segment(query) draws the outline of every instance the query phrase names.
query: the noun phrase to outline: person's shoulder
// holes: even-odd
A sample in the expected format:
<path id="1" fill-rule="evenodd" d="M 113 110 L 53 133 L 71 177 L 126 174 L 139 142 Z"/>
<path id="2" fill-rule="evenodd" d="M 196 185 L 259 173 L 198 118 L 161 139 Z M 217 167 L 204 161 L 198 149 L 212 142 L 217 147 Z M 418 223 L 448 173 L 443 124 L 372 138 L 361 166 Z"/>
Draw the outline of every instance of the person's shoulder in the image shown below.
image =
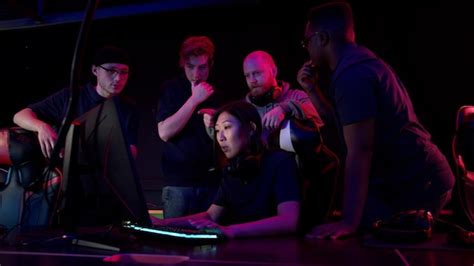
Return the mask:
<path id="1" fill-rule="evenodd" d="M 183 93 L 184 90 L 182 88 L 190 87 L 186 78 L 183 73 L 183 75 L 178 75 L 174 77 L 164 80 L 159 87 L 159 94 L 163 96 L 164 95 L 174 95 Z"/>
<path id="2" fill-rule="evenodd" d="M 174 87 L 185 86 L 187 81 L 187 80 L 184 75 L 185 74 L 179 74 L 162 82 L 161 87 L 164 88 Z"/>
<path id="3" fill-rule="evenodd" d="M 66 87 L 62 87 L 55 91 L 53 94 L 70 94 L 71 90 L 72 89 L 68 86 L 64 86 Z"/>
<path id="4" fill-rule="evenodd" d="M 137 112 L 137 104 L 136 100 L 128 96 L 124 95 L 120 95 L 118 96 L 114 96 L 116 97 L 115 100 L 116 104 L 118 104 L 118 108 L 123 112 L 127 113 L 136 114 Z"/>
<path id="5" fill-rule="evenodd" d="M 130 106 L 135 106 L 137 105 L 137 101 L 133 98 L 129 96 L 125 95 L 120 95 L 119 98 L 120 102 L 125 105 Z"/>
<path id="6" fill-rule="evenodd" d="M 69 97 L 71 93 L 71 88 L 69 87 L 65 87 L 61 88 L 55 92 L 49 95 L 47 98 L 52 98 L 56 99 L 65 98 L 65 99 L 69 98 Z"/>
<path id="7" fill-rule="evenodd" d="M 291 87 L 284 93 L 294 96 L 302 97 L 306 97 L 308 96 L 306 92 L 302 89 L 298 87 Z"/>
<path id="8" fill-rule="evenodd" d="M 380 68 L 375 65 L 374 66 L 375 60 L 368 61 L 362 62 L 348 66 L 344 71 L 341 71 L 337 77 L 333 81 L 337 88 L 343 85 L 343 87 L 351 87 L 356 86 L 361 83 L 365 84 L 370 83 L 378 79 L 378 77 L 380 74 Z"/>
<path id="9" fill-rule="evenodd" d="M 374 53 L 370 50 L 361 46 L 359 46 L 349 50 L 342 59 L 334 74 L 334 78 L 337 79 L 341 78 L 348 79 L 353 79 L 359 77 L 363 77 L 376 76 L 383 72 L 387 70 L 388 66 L 385 62 Z"/>
<path id="10" fill-rule="evenodd" d="M 287 81 L 282 80 L 278 80 L 279 87 L 281 88 L 282 92 L 282 94 L 289 94 L 287 93 L 295 94 L 299 94 L 300 92 L 304 94 L 306 93 L 299 87 Z"/>
<path id="11" fill-rule="evenodd" d="M 172 86 L 178 83 L 178 79 L 175 77 L 173 78 L 167 79 L 165 80 L 161 83 L 161 87 L 164 88 Z"/>
<path id="12" fill-rule="evenodd" d="M 375 71 L 372 66 L 374 65 L 375 61 L 365 61 L 367 62 L 363 62 L 356 64 L 351 65 L 346 68 L 346 71 L 341 72 L 340 77 L 349 77 L 354 76 L 356 77 L 362 75 L 372 75 L 376 72 Z"/>
<path id="13" fill-rule="evenodd" d="M 277 149 L 275 150 L 271 150 L 265 151 L 263 155 L 262 156 L 264 161 L 272 162 L 271 163 L 273 166 L 277 165 L 281 162 L 287 160 L 294 160 L 295 158 L 295 154 L 291 152 L 284 151 L 284 150 Z"/>
<path id="14" fill-rule="evenodd" d="M 291 100 L 297 100 L 307 98 L 309 97 L 306 92 L 302 89 L 293 85 L 287 82 L 283 82 L 282 91 L 282 96 L 280 97 L 280 101 Z"/>

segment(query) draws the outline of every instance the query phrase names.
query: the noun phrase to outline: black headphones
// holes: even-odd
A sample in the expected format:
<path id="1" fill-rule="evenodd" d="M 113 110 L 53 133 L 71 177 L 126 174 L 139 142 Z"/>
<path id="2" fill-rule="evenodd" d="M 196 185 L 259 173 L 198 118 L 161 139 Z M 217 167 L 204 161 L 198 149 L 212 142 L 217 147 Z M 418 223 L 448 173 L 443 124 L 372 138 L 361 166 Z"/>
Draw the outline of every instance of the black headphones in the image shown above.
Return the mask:
<path id="1" fill-rule="evenodd" d="M 282 87 L 278 86 L 276 86 L 269 90 L 265 93 L 261 95 L 257 96 L 255 96 L 249 95 L 249 100 L 254 104 L 261 107 L 264 106 L 280 97 L 282 93 Z"/>
<path id="2" fill-rule="evenodd" d="M 238 156 L 230 160 L 228 164 L 224 167 L 223 172 L 224 170 L 224 175 L 229 175 L 233 177 L 239 178 L 245 181 L 248 181 L 257 175 L 260 164 L 261 155 L 250 155 L 246 156 Z"/>

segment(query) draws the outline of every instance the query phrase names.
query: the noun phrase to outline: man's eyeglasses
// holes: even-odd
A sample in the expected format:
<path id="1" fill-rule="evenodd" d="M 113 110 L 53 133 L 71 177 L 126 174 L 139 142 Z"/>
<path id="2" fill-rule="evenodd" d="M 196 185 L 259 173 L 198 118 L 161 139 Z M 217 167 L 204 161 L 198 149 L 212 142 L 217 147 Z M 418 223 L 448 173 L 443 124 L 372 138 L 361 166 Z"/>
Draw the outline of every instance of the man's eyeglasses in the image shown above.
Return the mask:
<path id="1" fill-rule="evenodd" d="M 111 68 L 107 68 L 103 66 L 99 65 L 101 66 L 97 66 L 108 72 L 109 74 L 114 75 L 129 75 L 129 71 L 127 70 L 120 70 Z"/>
<path id="2" fill-rule="evenodd" d="M 320 33 L 321 32 L 313 32 L 311 35 L 306 38 L 305 37 L 302 41 L 301 39 L 301 46 L 305 49 L 307 48 L 310 40 L 316 35 Z"/>

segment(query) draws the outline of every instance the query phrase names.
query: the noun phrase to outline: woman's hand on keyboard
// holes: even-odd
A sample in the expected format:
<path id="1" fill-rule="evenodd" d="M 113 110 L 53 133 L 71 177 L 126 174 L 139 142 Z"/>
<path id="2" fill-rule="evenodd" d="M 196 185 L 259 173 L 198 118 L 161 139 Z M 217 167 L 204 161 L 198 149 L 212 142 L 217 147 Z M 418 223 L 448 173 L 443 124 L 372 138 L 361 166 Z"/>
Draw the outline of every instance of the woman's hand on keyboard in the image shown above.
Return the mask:
<path id="1" fill-rule="evenodd" d="M 205 228 L 218 228 L 221 226 L 209 219 L 189 219 L 188 222 L 193 226 L 198 229 Z"/>
<path id="2" fill-rule="evenodd" d="M 188 220 L 191 225 L 198 229 L 210 228 L 218 230 L 221 234 L 225 235 L 226 238 L 233 238 L 234 236 L 233 232 L 227 227 L 226 226 L 222 226 L 211 220 L 207 219 L 191 219 L 189 220 Z"/>
<path id="3" fill-rule="evenodd" d="M 156 217 L 152 215 L 150 215 L 150 219 L 151 219 L 153 225 L 160 226 L 168 226 L 169 224 L 167 220 L 165 219 L 161 219 Z"/>

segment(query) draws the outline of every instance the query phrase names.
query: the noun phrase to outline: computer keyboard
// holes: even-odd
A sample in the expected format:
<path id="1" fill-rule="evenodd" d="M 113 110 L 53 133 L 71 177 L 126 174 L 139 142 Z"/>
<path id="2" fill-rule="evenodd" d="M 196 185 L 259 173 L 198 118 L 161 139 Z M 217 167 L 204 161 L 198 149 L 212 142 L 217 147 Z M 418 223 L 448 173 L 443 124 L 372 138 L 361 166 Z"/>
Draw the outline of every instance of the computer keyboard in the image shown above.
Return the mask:
<path id="1" fill-rule="evenodd" d="M 211 228 L 195 229 L 171 226 L 144 226 L 138 225 L 134 223 L 128 222 L 124 222 L 121 227 L 139 237 L 155 238 L 161 240 L 169 240 L 182 242 L 197 243 L 212 243 L 219 242 L 225 239 L 225 237 L 219 229 L 215 228 Z"/>

